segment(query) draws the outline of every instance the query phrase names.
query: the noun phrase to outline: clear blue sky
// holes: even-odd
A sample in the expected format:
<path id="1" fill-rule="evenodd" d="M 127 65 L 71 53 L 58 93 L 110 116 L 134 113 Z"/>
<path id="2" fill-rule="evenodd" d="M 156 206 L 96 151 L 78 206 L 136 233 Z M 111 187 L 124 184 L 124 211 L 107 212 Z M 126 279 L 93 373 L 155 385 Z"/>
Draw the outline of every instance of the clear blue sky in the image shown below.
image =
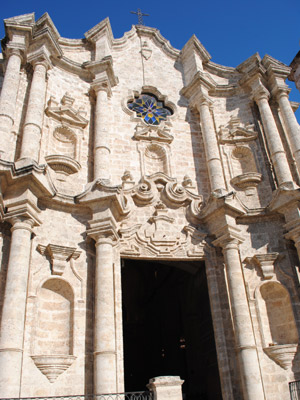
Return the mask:
<path id="1" fill-rule="evenodd" d="M 224 0 L 205 1 L 195 0 L 171 0 L 143 2 L 136 0 L 125 1 L 119 0 L 78 1 L 60 0 L 45 1 L 29 0 L 5 1 L 1 5 L 1 19 L 35 11 L 36 20 L 45 12 L 49 13 L 61 36 L 71 38 L 82 38 L 86 31 L 108 16 L 110 20 L 115 38 L 123 36 L 124 32 L 130 30 L 132 25 L 137 23 L 137 17 L 129 12 L 140 8 L 151 16 L 143 18 L 145 25 L 158 28 L 164 37 L 168 39 L 174 48 L 181 49 L 194 33 L 210 53 L 214 62 L 224 65 L 235 67 L 256 52 L 262 57 L 267 54 L 289 65 L 300 48 L 299 42 L 300 36 L 300 0 L 254 0 L 250 1 Z M 292 100 L 300 102 L 300 94 L 292 83 L 289 83 L 293 89 L 290 96 Z M 3 23 L 0 27 L 0 38 L 4 36 Z M 300 110 L 297 115 L 300 120 Z"/>

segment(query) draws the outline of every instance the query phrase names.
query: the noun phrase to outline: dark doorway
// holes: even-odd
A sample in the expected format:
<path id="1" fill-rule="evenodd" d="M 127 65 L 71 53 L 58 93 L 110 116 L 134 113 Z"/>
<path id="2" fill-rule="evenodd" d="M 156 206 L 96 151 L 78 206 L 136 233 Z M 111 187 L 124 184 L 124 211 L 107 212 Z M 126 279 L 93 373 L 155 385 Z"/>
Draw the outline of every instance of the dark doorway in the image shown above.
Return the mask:
<path id="1" fill-rule="evenodd" d="M 222 399 L 208 293 L 204 262 L 180 262 L 133 260 L 123 260 L 122 265 L 123 326 L 124 347 L 125 391 L 144 390 L 150 378 L 157 376 L 172 375 L 180 376 L 185 382 L 183 386 L 183 399 L 188 400 L 218 400 Z"/>

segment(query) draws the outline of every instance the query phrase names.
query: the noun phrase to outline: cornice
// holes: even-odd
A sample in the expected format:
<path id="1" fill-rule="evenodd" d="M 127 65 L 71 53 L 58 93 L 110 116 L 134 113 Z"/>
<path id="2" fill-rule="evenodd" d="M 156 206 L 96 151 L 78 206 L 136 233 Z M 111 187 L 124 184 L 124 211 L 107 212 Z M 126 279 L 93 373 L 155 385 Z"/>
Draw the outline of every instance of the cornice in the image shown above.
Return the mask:
<path id="1" fill-rule="evenodd" d="M 217 84 L 208 73 L 205 73 L 201 71 L 198 71 L 195 75 L 191 82 L 180 91 L 180 94 L 187 98 L 191 98 L 195 95 L 196 95 L 199 90 L 202 86 L 209 91 L 210 90 L 214 90 L 217 86 Z"/>
<path id="2" fill-rule="evenodd" d="M 135 25 L 136 32 L 139 37 L 144 36 L 151 37 L 168 56 L 175 60 L 177 60 L 180 55 L 180 51 L 174 48 L 167 39 L 163 37 L 158 29 L 144 26 L 140 25 Z"/>
<path id="3" fill-rule="evenodd" d="M 13 185 L 17 185 L 24 186 L 25 182 L 29 188 L 34 188 L 35 193 L 39 197 L 53 197 L 56 191 L 48 172 L 48 167 L 45 165 L 39 165 L 34 162 L 25 160 L 21 160 L 15 163 L 6 161 L 0 160 L 0 176 L 2 176 L 1 183 L 1 187 L 2 193 L 5 193 L 6 189 Z"/>
<path id="4" fill-rule="evenodd" d="M 195 35 L 193 35 L 184 46 L 180 53 L 181 58 L 183 61 L 187 55 L 188 57 L 188 53 L 194 49 L 199 56 L 203 63 L 208 63 L 211 58 L 211 56 L 199 40 Z"/>
<path id="5" fill-rule="evenodd" d="M 112 45 L 113 39 L 113 35 L 109 18 L 107 17 L 95 26 L 86 32 L 84 35 L 87 40 L 93 43 L 95 43 L 97 40 L 103 36 L 106 36 L 108 40 L 110 45 Z"/>
<path id="6" fill-rule="evenodd" d="M 240 75 L 240 73 L 236 71 L 236 68 L 232 67 L 224 66 L 213 62 L 209 60 L 209 61 L 204 64 L 203 66 L 204 70 L 207 70 L 208 72 L 216 74 L 216 75 L 221 77 L 228 78 L 232 77 L 232 75 Z"/>

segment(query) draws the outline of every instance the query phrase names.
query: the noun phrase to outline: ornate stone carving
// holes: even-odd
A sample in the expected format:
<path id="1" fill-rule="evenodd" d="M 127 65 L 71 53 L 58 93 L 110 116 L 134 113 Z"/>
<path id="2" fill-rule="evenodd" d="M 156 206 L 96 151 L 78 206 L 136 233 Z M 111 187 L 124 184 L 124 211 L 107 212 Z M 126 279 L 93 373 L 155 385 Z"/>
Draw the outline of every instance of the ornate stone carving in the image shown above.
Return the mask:
<path id="1" fill-rule="evenodd" d="M 221 125 L 218 132 L 219 138 L 220 143 L 224 144 L 229 143 L 235 143 L 252 141 L 257 139 L 257 133 L 254 129 L 254 124 L 249 124 L 243 125 L 238 117 L 232 116 L 227 126 Z"/>
<path id="2" fill-rule="evenodd" d="M 71 97 L 69 93 L 66 93 L 62 98 L 60 104 L 52 97 L 49 99 L 47 107 L 45 111 L 48 117 L 52 118 L 63 124 L 69 125 L 75 127 L 81 128 L 85 128 L 88 124 L 88 120 L 83 117 L 87 114 L 81 107 L 77 110 L 72 107 L 75 99 Z"/>
<path id="3" fill-rule="evenodd" d="M 172 142 L 174 138 L 169 132 L 170 132 L 170 128 L 167 126 L 146 126 L 144 123 L 140 122 L 136 125 L 135 129 L 134 138 L 137 140 L 155 141 L 165 143 L 170 143 Z"/>
<path id="4" fill-rule="evenodd" d="M 62 275 L 68 262 L 71 258 L 76 260 L 80 255 L 81 251 L 76 251 L 76 248 L 67 247 L 58 245 L 49 244 L 46 246 L 38 245 L 38 251 L 43 255 L 49 256 L 51 260 L 52 274 L 57 275 Z"/>

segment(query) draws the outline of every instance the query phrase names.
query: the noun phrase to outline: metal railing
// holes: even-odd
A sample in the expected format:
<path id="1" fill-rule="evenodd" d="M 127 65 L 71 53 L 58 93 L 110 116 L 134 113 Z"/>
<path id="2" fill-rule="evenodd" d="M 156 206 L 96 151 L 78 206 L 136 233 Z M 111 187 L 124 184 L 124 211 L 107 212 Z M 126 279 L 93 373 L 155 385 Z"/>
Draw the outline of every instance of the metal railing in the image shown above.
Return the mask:
<path id="1" fill-rule="evenodd" d="M 290 396 L 291 400 L 300 400 L 300 381 L 293 381 L 295 382 L 290 382 L 289 384 Z"/>
<path id="2" fill-rule="evenodd" d="M 0 399 L 3 400 L 59 400 L 153 400 L 153 393 L 148 391 L 144 392 L 133 392 L 121 393 L 109 394 L 89 395 L 65 396 L 43 397 L 32 397 L 12 398 Z"/>

